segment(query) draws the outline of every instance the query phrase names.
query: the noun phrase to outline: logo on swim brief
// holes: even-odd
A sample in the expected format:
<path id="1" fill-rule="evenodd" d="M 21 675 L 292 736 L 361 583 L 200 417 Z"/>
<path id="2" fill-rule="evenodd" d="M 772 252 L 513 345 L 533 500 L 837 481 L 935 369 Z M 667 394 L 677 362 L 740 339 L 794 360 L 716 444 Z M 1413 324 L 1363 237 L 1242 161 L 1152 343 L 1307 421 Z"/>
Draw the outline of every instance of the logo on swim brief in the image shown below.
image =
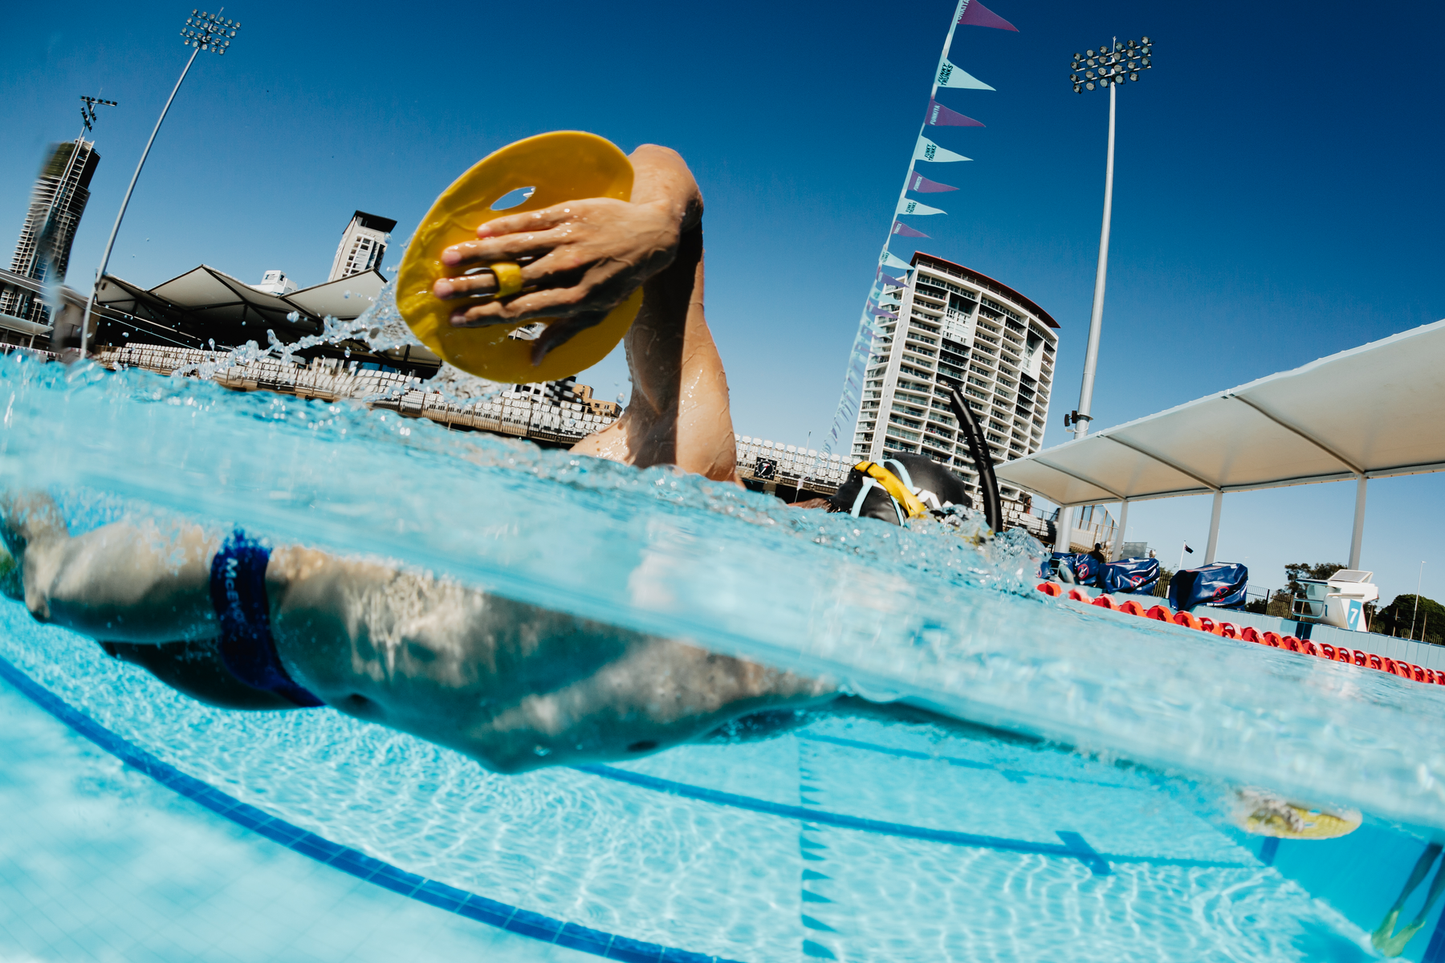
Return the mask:
<path id="1" fill-rule="evenodd" d="M 237 589 L 238 561 L 233 555 L 226 558 L 223 582 L 230 617 L 243 625 L 245 622 L 245 617 L 242 609 L 240 596 Z"/>

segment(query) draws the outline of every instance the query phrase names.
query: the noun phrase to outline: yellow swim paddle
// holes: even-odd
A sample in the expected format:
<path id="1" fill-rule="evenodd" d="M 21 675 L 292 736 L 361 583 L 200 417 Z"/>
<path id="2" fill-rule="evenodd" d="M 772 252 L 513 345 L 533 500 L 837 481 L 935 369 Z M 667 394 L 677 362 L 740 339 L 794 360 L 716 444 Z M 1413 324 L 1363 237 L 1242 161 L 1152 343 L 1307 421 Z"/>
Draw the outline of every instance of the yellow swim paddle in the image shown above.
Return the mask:
<path id="1" fill-rule="evenodd" d="M 575 374 L 602 360 L 623 337 L 638 313 L 643 296 L 640 288 L 609 312 L 604 320 L 550 351 L 538 366 L 531 365 L 531 341 L 510 336 L 527 321 L 468 328 L 453 327 L 448 318 L 462 301 L 436 299 L 433 283 L 456 272 L 439 259 L 444 248 L 475 238 L 478 226 L 493 219 L 545 208 L 570 200 L 598 197 L 630 200 L 634 172 L 626 154 L 606 139 L 589 133 L 564 131 L 534 136 L 509 145 L 482 159 L 454 182 L 435 200 L 405 253 L 397 278 L 396 301 L 401 314 L 421 342 L 457 368 L 494 381 L 520 383 L 557 380 Z M 491 265 L 501 299 L 523 290 L 519 265 L 505 261 Z M 527 186 L 535 189 L 520 205 L 494 211 L 491 205 L 506 195 Z"/>
<path id="2" fill-rule="evenodd" d="M 1246 789 L 1237 791 L 1237 806 L 1233 821 L 1248 833 L 1287 839 L 1308 840 L 1330 839 L 1349 834 L 1361 826 L 1362 817 L 1359 811 L 1346 808 L 1329 811 L 1300 803 L 1288 801 L 1267 791 Z"/>

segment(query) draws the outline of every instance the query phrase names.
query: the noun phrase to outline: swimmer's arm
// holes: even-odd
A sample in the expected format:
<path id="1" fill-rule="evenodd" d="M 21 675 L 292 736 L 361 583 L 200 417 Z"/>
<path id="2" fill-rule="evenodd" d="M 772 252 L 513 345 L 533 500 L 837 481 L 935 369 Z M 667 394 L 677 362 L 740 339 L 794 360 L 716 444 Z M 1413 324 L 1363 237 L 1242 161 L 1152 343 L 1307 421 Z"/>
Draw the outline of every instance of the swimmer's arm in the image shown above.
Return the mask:
<path id="1" fill-rule="evenodd" d="M 643 144 L 630 155 L 635 174 L 632 204 L 651 205 L 663 211 L 678 224 L 679 234 L 700 227 L 703 213 L 703 201 L 700 189 L 692 173 L 679 153 L 669 148 L 651 144 Z"/>

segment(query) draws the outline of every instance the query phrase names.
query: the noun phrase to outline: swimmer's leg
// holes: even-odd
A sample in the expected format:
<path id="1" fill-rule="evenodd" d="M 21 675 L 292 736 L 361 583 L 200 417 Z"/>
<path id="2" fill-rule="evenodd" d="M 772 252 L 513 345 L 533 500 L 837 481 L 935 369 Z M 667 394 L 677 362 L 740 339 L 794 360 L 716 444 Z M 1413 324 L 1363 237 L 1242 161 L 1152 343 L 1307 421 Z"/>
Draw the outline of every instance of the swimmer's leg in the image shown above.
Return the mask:
<path id="1" fill-rule="evenodd" d="M 1376 945 L 1385 957 L 1390 958 L 1400 956 L 1409 942 L 1423 927 L 1434 904 L 1445 890 L 1445 860 L 1436 872 L 1424 904 L 1412 922 L 1408 924 L 1392 937 Z M 1426 854 L 1421 856 L 1421 863 L 1431 854 L 1428 848 Z M 1435 851 L 1439 852 L 1440 847 L 1439 843 L 1434 843 Z M 1394 909 L 1391 915 L 1397 916 L 1399 909 Z"/>
<path id="2" fill-rule="evenodd" d="M 633 202 L 646 203 L 667 199 L 679 208 L 683 228 L 674 262 L 645 283 L 642 309 L 624 341 L 634 389 L 624 415 L 614 425 L 578 443 L 573 450 L 642 467 L 669 463 L 716 480 L 735 480 L 736 452 L 725 371 L 704 315 L 704 265 L 700 191 L 681 157 L 667 148 L 645 145 L 632 154 L 636 177 Z"/>
<path id="3" fill-rule="evenodd" d="M 0 535 L 20 565 L 20 596 L 37 621 L 57 624 L 96 639 L 147 644 L 211 638 L 218 627 L 209 595 L 209 562 L 220 542 L 197 526 L 162 527 L 152 521 L 114 523 L 72 538 L 52 500 L 40 493 L 6 493 L 0 497 Z"/>
<path id="4" fill-rule="evenodd" d="M 1398 939 L 1405 931 L 1395 935 L 1394 930 L 1400 913 L 1409 897 L 1424 879 L 1436 859 L 1442 851 L 1442 843 L 1431 842 L 1416 862 L 1397 899 L 1371 937 L 1372 946 L 1390 956 L 1398 956 L 1405 944 L 1419 930 L 1419 925 L 1415 925 L 1403 942 Z M 1423 925 L 1424 916 L 1445 886 L 1441 878 L 1445 871 L 1445 861 L 1436 875 L 1426 907 L 1417 923 Z M 1394 953 L 1386 952 L 1398 944 Z"/>

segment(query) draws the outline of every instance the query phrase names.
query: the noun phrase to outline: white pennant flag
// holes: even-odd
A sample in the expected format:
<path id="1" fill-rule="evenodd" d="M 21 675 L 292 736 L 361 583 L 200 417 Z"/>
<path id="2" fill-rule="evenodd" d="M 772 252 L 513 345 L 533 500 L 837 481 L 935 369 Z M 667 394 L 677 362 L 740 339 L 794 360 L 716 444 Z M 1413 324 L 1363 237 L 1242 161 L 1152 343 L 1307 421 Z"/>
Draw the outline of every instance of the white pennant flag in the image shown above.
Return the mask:
<path id="1" fill-rule="evenodd" d="M 934 162 L 945 162 L 968 161 L 972 159 L 940 147 L 927 138 L 919 136 L 913 159 Z"/>
<path id="2" fill-rule="evenodd" d="M 880 253 L 879 264 L 886 267 L 889 266 L 907 270 L 911 267 L 909 263 L 893 255 L 886 249 Z"/>
<path id="3" fill-rule="evenodd" d="M 911 215 L 923 215 L 946 214 L 946 211 L 906 198 L 901 199 L 896 210 L 896 214 Z"/>
<path id="4" fill-rule="evenodd" d="M 936 82 L 938 87 L 951 88 L 963 88 L 985 90 L 996 90 L 945 59 L 940 68 Z"/>

